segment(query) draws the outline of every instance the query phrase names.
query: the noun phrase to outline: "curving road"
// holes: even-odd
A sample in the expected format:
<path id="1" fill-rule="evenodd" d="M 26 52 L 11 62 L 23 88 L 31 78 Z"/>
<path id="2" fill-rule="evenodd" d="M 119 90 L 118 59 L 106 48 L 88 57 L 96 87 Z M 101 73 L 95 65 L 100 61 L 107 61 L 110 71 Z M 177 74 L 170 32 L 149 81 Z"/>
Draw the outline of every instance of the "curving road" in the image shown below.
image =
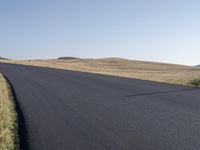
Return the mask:
<path id="1" fill-rule="evenodd" d="M 20 127 L 21 145 L 22 149 L 39 150 L 200 150 L 200 89 L 183 86 L 165 84 L 154 82 L 130 79 L 70 71 L 18 65 L 0 64 L 0 72 L 4 73 L 12 85 L 15 92 L 17 106 L 20 119 Z"/>

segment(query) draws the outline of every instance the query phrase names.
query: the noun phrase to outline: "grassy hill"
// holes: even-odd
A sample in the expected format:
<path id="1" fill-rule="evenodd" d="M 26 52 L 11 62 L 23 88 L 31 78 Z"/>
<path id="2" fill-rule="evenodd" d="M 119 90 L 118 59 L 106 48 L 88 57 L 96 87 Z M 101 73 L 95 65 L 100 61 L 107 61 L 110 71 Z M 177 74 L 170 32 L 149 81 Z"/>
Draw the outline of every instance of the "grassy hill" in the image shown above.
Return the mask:
<path id="1" fill-rule="evenodd" d="M 17 61 L 11 60 L 4 60 L 4 62 L 12 63 L 16 63 L 20 64 L 31 65 L 47 67 L 65 69 L 78 71 L 95 73 L 111 75 L 124 77 L 140 79 L 171 83 L 180 84 L 188 84 L 191 80 L 199 77 L 200 75 L 200 69 L 194 67 L 181 65 L 161 63 L 154 62 L 140 61 L 130 60 L 119 58 L 113 58 L 91 59 L 69 59 L 67 56 L 67 59 L 60 59 L 38 60 L 31 60 L 31 64 L 26 60 Z"/>
<path id="2" fill-rule="evenodd" d="M 67 56 L 69 57 L 60 57 L 57 59 L 66 60 L 76 60 L 81 58 L 73 57 Z"/>
<path id="3" fill-rule="evenodd" d="M 200 65 L 199 65 L 194 66 L 200 68 Z"/>
<path id="4" fill-rule="evenodd" d="M 1 57 L 0 58 L 2 60 L 9 60 L 9 59 Z"/>

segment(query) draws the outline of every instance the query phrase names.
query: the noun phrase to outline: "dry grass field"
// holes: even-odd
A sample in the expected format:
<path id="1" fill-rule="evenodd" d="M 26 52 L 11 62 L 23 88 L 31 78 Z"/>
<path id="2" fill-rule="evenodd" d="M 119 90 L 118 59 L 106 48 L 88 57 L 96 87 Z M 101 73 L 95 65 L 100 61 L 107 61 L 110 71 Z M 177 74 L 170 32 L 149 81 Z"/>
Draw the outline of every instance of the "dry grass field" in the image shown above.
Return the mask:
<path id="1" fill-rule="evenodd" d="M 39 66 L 65 69 L 79 71 L 95 73 L 111 75 L 124 77 L 140 79 L 156 81 L 170 83 L 187 85 L 191 82 L 190 81 L 200 76 L 200 69 L 193 67 L 180 65 L 160 63 L 140 61 L 136 61 L 118 58 L 106 58 L 102 59 L 72 59 L 64 60 L 60 59 L 42 60 L 31 60 L 30 65 L 28 60 L 23 60 L 19 61 L 9 60 L 0 60 L 3 62 L 20 64 Z"/>
<path id="2" fill-rule="evenodd" d="M 15 110 L 15 106 L 13 102 L 11 91 L 8 89 L 10 88 L 7 82 L 3 76 L 4 75 L 0 74 L 0 150 L 15 150 L 19 149 L 17 145 L 18 145 L 17 136 L 17 118 Z"/>

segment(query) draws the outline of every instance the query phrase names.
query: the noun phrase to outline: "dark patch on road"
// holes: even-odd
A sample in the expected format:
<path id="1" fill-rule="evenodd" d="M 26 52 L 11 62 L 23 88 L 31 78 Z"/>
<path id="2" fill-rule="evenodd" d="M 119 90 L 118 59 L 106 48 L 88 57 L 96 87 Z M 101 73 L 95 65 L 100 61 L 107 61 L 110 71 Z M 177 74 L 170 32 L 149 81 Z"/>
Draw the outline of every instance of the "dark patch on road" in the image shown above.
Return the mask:
<path id="1" fill-rule="evenodd" d="M 164 91 L 154 92 L 147 93 L 135 94 L 125 95 L 125 97 L 134 97 L 141 96 L 154 95 L 161 94 L 172 93 L 183 92 L 188 91 L 199 90 L 199 88 L 191 88 L 193 87 L 189 88 L 178 90 Z"/>

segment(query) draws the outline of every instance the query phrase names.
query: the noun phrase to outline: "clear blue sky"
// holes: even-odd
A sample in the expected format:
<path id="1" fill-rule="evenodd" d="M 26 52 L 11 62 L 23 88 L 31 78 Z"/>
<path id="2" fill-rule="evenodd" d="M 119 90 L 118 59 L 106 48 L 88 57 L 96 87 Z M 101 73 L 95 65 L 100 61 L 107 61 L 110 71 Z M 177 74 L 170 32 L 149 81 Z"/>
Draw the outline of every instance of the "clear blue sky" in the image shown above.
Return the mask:
<path id="1" fill-rule="evenodd" d="M 0 0 L 0 56 L 16 59 L 51 58 L 62 56 L 91 57 L 122 57 L 131 59 L 157 61 L 193 65 L 200 64 L 200 0 Z"/>

